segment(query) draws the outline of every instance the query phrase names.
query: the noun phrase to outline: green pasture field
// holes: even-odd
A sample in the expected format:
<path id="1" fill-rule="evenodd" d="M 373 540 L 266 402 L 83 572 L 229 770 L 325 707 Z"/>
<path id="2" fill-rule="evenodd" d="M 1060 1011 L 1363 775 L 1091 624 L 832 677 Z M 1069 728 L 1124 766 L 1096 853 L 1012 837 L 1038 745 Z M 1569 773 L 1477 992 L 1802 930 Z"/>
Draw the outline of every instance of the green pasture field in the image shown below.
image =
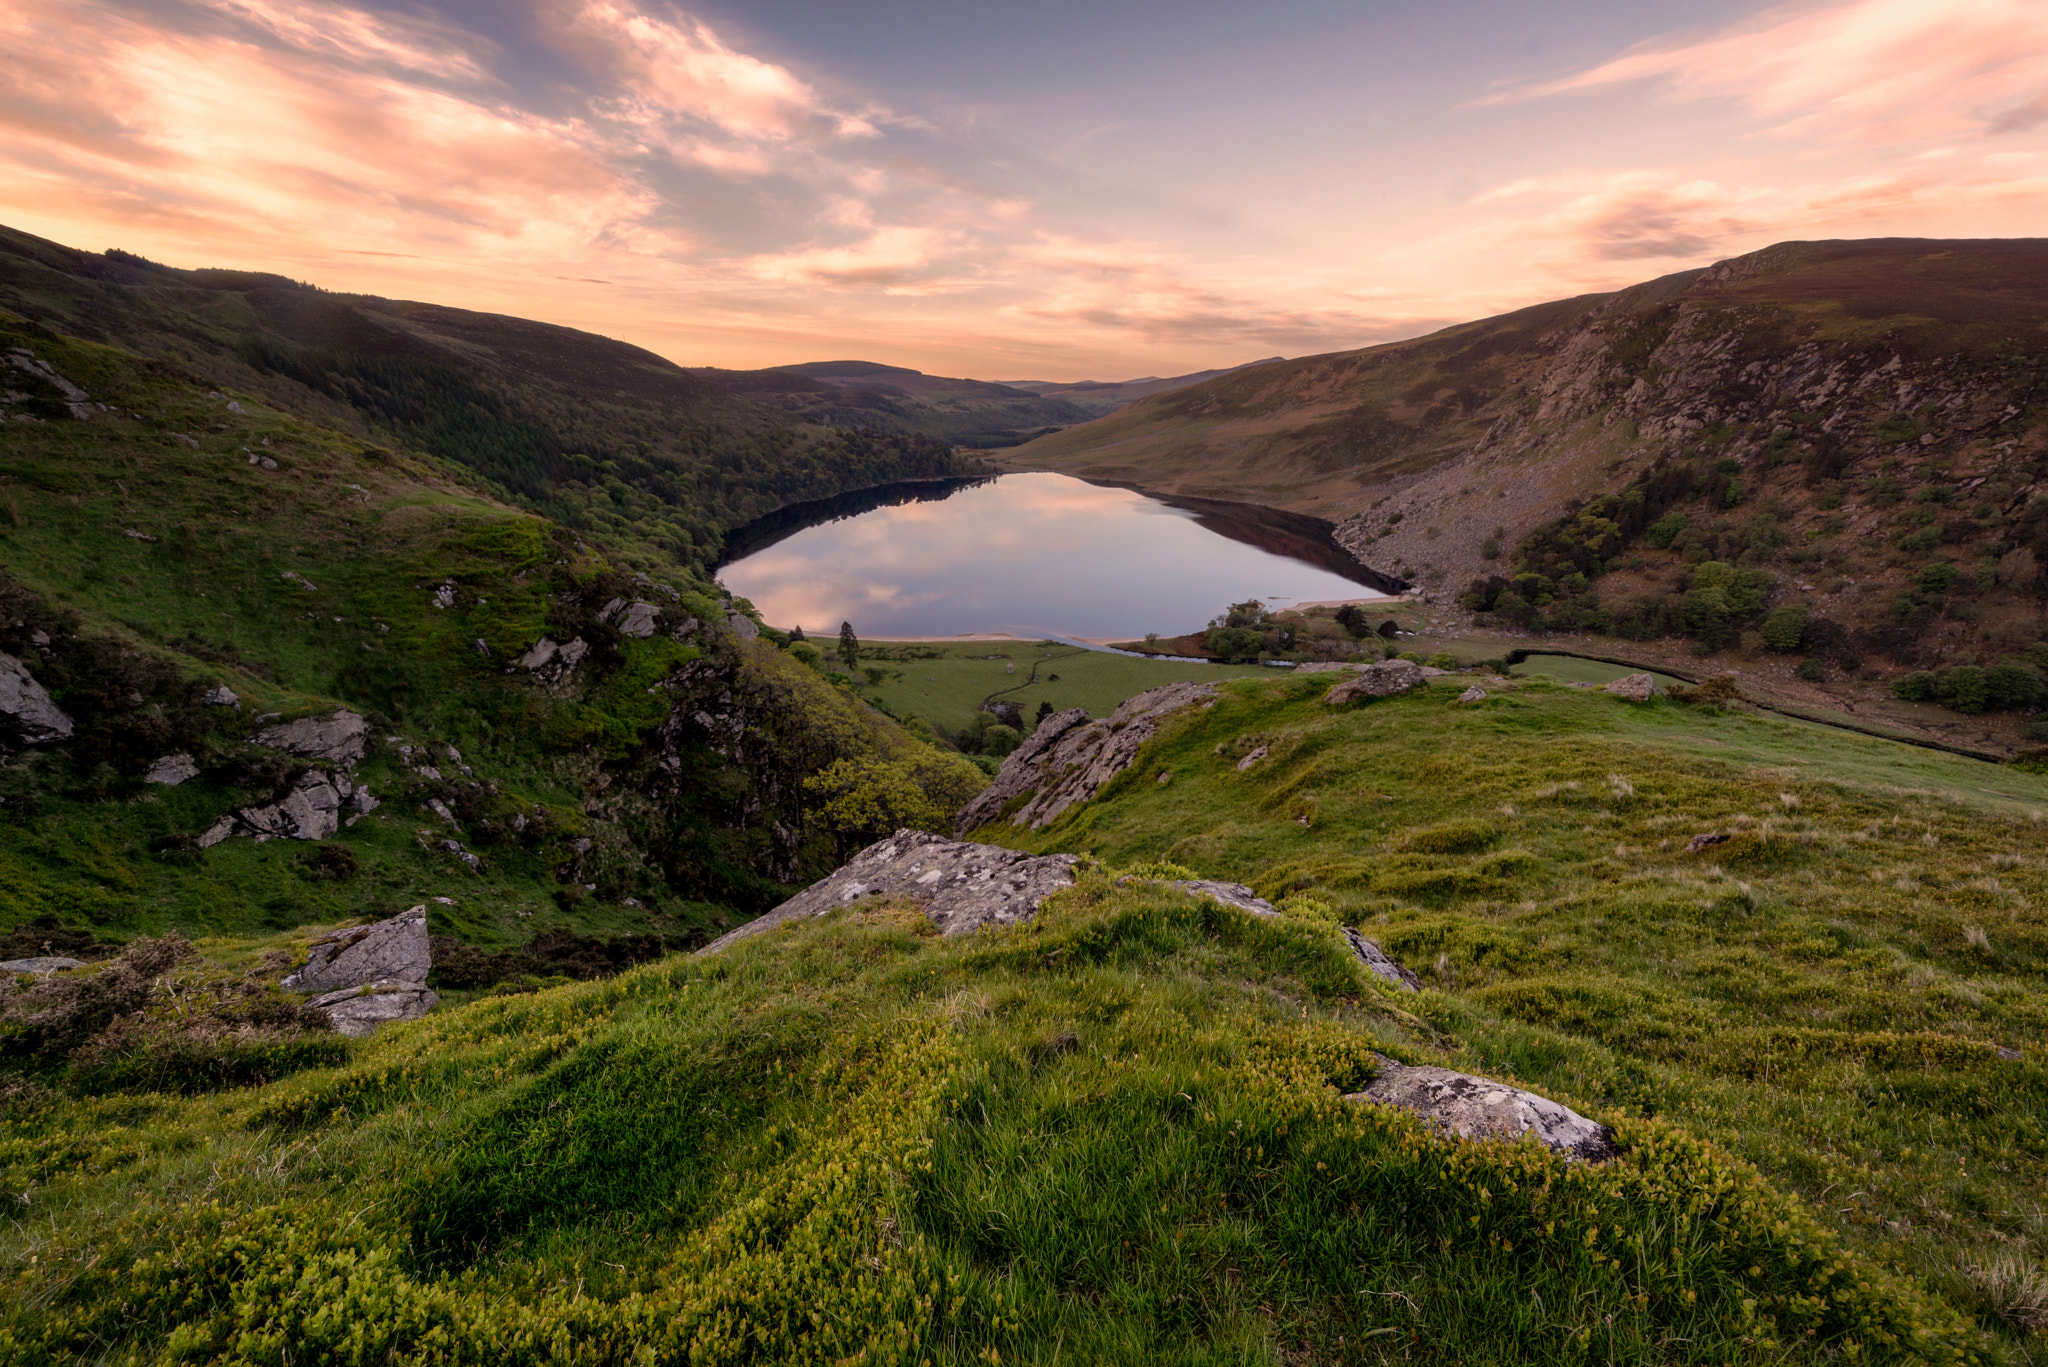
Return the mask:
<path id="1" fill-rule="evenodd" d="M 1529 658 L 1508 670 L 1511 675 L 1526 677 L 1546 675 L 1563 682 L 1585 682 L 1603 685 L 1630 674 L 1646 672 L 1638 669 L 1568 656 L 1547 654 L 1532 654 Z M 1675 686 L 1688 687 L 1684 680 L 1649 670 L 1661 691 Z"/>
<path id="2" fill-rule="evenodd" d="M 860 691 L 900 718 L 916 714 L 952 733 L 964 727 L 991 693 L 1022 708 L 1027 718 L 1034 716 L 1042 702 L 1050 702 L 1056 711 L 1085 706 L 1092 716 L 1106 716 L 1124 699 L 1150 688 L 1181 680 L 1214 681 L 1282 672 L 1262 665 L 1234 666 L 1142 659 L 1053 642 L 995 641 L 934 644 L 880 641 L 861 646 L 860 665 L 887 670 L 879 686 L 869 684 L 864 673 L 855 670 Z M 1034 664 L 1038 682 L 1030 683 Z"/>

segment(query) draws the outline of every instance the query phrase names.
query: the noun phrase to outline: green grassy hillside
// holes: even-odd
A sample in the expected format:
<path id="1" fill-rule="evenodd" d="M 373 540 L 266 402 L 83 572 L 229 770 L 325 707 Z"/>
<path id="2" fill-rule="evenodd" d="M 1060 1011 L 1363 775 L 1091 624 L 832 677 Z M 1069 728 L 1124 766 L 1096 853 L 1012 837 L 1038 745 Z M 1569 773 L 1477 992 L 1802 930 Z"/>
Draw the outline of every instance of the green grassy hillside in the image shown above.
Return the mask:
<path id="1" fill-rule="evenodd" d="M 896 480 L 959 474 L 965 469 L 943 443 L 905 433 L 832 429 L 730 392 L 640 348 L 567 328 L 416 302 L 339 294 L 257 271 L 170 268 L 117 250 L 95 256 L 0 226 L 0 306 L 27 321 L 36 337 L 80 337 L 174 364 L 212 389 L 258 396 L 282 412 L 382 445 L 399 444 L 443 458 L 468 473 L 468 482 L 573 529 L 612 537 L 614 557 L 635 568 L 662 575 L 716 563 L 724 533 L 784 505 Z M 9 386 L 36 385 L 16 371 Z"/>
<path id="2" fill-rule="evenodd" d="M 0 931 L 29 921 L 115 940 L 167 930 L 244 933 L 388 914 L 435 896 L 434 930 L 486 947 L 522 944 L 551 930 L 699 942 L 827 870 L 838 835 L 821 824 L 803 779 L 837 761 L 868 763 L 927 750 L 870 708 L 774 647 L 723 633 L 732 604 L 685 569 L 672 585 L 629 573 L 614 555 L 632 536 L 585 536 L 479 491 L 457 463 L 361 442 L 243 396 L 232 400 L 179 367 L 79 340 L 51 340 L 0 320 L 0 348 L 19 347 L 105 407 L 87 418 L 14 416 L 0 426 L 0 649 L 23 661 L 80 726 L 71 744 L 21 749 L 0 766 Z M 306 766 L 247 745 L 261 719 L 320 715 L 345 705 L 371 719 L 370 750 L 357 772 L 383 804 L 326 842 L 230 840 L 202 851 L 195 838 L 228 811 L 272 799 Z M 549 688 L 514 662 L 542 637 L 585 640 L 592 652 L 569 680 Z M 641 640 L 598 617 L 613 599 L 651 599 L 669 626 Z M 169 789 L 144 780 L 156 759 L 189 752 L 200 775 Z M 224 684 L 241 706 L 208 706 L 201 695 Z"/>
<path id="3" fill-rule="evenodd" d="M 754 939 L 713 960 L 673 959 L 613 979 L 448 1009 L 274 1083 L 191 1096 L 81 1096 L 16 1084 L 4 1180 L 30 1199 L 0 1242 L 11 1293 L 0 1338 L 16 1361 L 630 1362 L 2034 1362 L 2040 1353 L 2045 1001 L 2039 833 L 2048 779 L 1750 715 L 1635 704 L 1535 680 L 1461 709 L 1448 678 L 1404 698 L 1336 711 L 1306 677 L 1232 682 L 1215 708 L 1184 714 L 1104 796 L 1018 844 L 1093 852 L 1082 880 L 1029 926 L 940 942 L 914 908 L 875 904 Z M 1519 1080 L 1614 1125 L 1622 1157 L 1585 1167 L 1528 1146 L 1445 1142 L 1402 1114 L 1343 1102 L 1374 1070 L 1373 1051 Z M 1287 913 L 1269 922 L 1115 876 L 1167 858 L 1204 875 L 1247 878 Z M 1330 928 L 1356 922 L 1425 978 L 1420 995 L 1393 995 L 1357 965 Z M 1703 830 L 1733 837 L 1701 855 L 1685 848 Z M 1270 757 L 1238 771 L 1254 740 Z"/>

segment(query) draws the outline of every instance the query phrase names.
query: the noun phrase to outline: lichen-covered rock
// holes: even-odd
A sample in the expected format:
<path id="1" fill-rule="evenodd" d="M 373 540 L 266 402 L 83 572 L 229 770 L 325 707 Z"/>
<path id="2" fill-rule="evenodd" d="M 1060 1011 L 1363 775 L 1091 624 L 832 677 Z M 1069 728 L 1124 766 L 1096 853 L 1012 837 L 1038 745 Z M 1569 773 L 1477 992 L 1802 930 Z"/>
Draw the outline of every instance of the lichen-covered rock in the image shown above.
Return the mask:
<path id="1" fill-rule="evenodd" d="M 281 981 L 280 986 L 290 991 L 327 992 L 389 980 L 401 983 L 424 984 L 432 965 L 425 908 L 423 903 L 389 919 L 366 926 L 336 932 L 313 942 L 308 962 Z"/>
<path id="2" fill-rule="evenodd" d="M 1514 1140 L 1531 1133 L 1549 1148 L 1573 1159 L 1596 1162 L 1613 1157 L 1617 1151 L 1610 1130 L 1547 1098 L 1491 1080 L 1438 1067 L 1409 1067 L 1378 1055 L 1379 1072 L 1365 1091 L 1347 1096 L 1345 1100 L 1397 1106 L 1421 1116 L 1442 1134 L 1461 1138 Z"/>
<path id="3" fill-rule="evenodd" d="M 1485 701 L 1488 696 L 1483 688 L 1477 685 L 1468 687 L 1458 698 L 1458 702 L 1462 704 L 1471 704 Z"/>
<path id="4" fill-rule="evenodd" d="M 239 696 L 225 685 L 219 685 L 208 691 L 202 697 L 202 703 L 214 706 L 239 707 Z"/>
<path id="5" fill-rule="evenodd" d="M 1604 692 L 1631 701 L 1648 702 L 1655 693 L 1655 679 L 1648 673 L 1635 673 L 1614 680 L 1605 685 Z"/>
<path id="6" fill-rule="evenodd" d="M 726 934 L 697 952 L 707 955 L 786 922 L 811 918 L 869 897 L 909 897 L 921 903 L 942 934 L 953 935 L 1030 920 L 1045 897 L 1073 883 L 1076 855 L 1034 856 L 995 846 L 949 840 L 934 834 L 905 829 L 860 851 L 847 864 L 761 917 Z"/>
<path id="7" fill-rule="evenodd" d="M 366 985 L 336 990 L 313 998 L 307 1004 L 326 1014 L 336 1033 L 353 1038 L 373 1034 L 383 1023 L 420 1019 L 438 1002 L 438 995 L 421 982 L 384 979 Z"/>
<path id="8" fill-rule="evenodd" d="M 1346 927 L 1341 931 L 1359 961 L 1379 977 L 1401 990 L 1411 992 L 1419 991 L 1421 986 L 1419 978 L 1385 953 L 1376 942 L 1364 936 L 1355 929 Z"/>
<path id="9" fill-rule="evenodd" d="M 1132 763 L 1139 749 L 1154 736 L 1165 716 L 1215 696 L 1215 685 L 1180 682 L 1152 689 L 1127 699 L 1106 719 L 1094 721 L 1080 708 L 1049 715 L 1004 762 L 995 780 L 962 809 L 955 826 L 959 836 L 998 818 L 1014 799 L 1026 798 L 1008 818 L 1013 825 L 1043 828 L 1073 804 L 1088 800 Z"/>
<path id="10" fill-rule="evenodd" d="M 162 757 L 153 763 L 144 776 L 144 782 L 170 787 L 175 787 L 198 775 L 199 771 L 192 755 L 188 753 L 179 753 Z"/>
<path id="11" fill-rule="evenodd" d="M 40 976 L 55 972 L 85 967 L 84 961 L 62 956 L 41 956 L 23 959 L 0 961 L 0 973 L 31 974 Z"/>
<path id="12" fill-rule="evenodd" d="M 19 743 L 29 745 L 47 744 L 69 739 L 75 730 L 72 720 L 54 703 L 49 694 L 32 676 L 24 663 L 10 654 L 0 653 L 0 732 Z"/>
<path id="13" fill-rule="evenodd" d="M 255 744 L 307 758 L 351 765 L 362 758 L 370 727 L 363 717 L 347 709 L 339 709 L 328 716 L 310 717 L 267 727 L 255 736 Z"/>
<path id="14" fill-rule="evenodd" d="M 1324 698 L 1325 704 L 1340 705 L 1364 699 L 1391 696 L 1408 691 L 1423 684 L 1426 677 L 1422 668 L 1409 660 L 1389 660 L 1365 666 L 1356 671 L 1355 676 L 1335 686 Z"/>

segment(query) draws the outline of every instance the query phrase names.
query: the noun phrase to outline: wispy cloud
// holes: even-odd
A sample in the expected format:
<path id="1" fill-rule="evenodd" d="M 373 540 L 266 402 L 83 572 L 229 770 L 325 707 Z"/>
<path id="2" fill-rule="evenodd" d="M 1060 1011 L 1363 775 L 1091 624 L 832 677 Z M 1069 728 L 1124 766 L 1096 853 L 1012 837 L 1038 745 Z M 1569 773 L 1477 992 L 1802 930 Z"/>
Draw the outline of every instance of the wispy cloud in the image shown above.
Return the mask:
<path id="1" fill-rule="evenodd" d="M 1579 74 L 1499 93 L 1475 104 L 1525 100 L 1643 81 L 1661 82 L 1676 98 L 1729 98 L 1744 103 L 1779 136 L 1895 142 L 2016 131 L 2048 117 L 2048 7 L 2031 0 L 1854 0 L 1849 4 L 1780 6 L 1724 31 L 1683 41 L 1647 43 Z"/>

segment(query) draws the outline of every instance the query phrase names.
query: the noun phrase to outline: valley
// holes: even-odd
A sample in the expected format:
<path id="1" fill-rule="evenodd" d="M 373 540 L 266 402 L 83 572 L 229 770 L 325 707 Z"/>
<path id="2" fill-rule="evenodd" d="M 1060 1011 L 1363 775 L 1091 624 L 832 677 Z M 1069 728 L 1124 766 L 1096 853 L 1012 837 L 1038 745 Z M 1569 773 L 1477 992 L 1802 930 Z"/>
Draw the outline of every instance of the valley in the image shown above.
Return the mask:
<path id="1" fill-rule="evenodd" d="M 0 1358 L 39 1363 L 1250 1362 L 2028 1364 L 2048 1329 L 2041 1186 L 2048 1159 L 2048 768 L 2028 746 L 2048 663 L 2039 599 L 2036 244 L 1808 244 L 1366 351 L 1237 367 L 1091 418 L 1075 397 L 847 363 L 704 373 L 568 328 L 71 249 L 0 237 L 0 1076 Z M 720 574 L 801 523 L 915 514 L 1048 471 L 1097 481 L 1067 492 L 1358 588 L 1276 614 L 1235 593 L 1116 655 L 1049 639 L 889 640 L 850 609 L 770 611 Z M 966 435 L 1062 404 L 1082 416 L 1022 446 L 969 450 Z M 1791 698 L 1956 748 L 1905 745 L 1770 710 Z M 1460 1129 L 1423 1094 L 1512 1098 L 1510 1119 Z M 1323 524 L 1324 517 L 1395 597 L 1321 567 Z M 865 584 L 898 533 L 824 563 Z M 971 533 L 970 557 L 1024 524 L 1014 512 Z M 1578 1143 L 1511 1119 L 1565 1116 Z M 1657 680 L 1570 654 L 1659 664 Z"/>

